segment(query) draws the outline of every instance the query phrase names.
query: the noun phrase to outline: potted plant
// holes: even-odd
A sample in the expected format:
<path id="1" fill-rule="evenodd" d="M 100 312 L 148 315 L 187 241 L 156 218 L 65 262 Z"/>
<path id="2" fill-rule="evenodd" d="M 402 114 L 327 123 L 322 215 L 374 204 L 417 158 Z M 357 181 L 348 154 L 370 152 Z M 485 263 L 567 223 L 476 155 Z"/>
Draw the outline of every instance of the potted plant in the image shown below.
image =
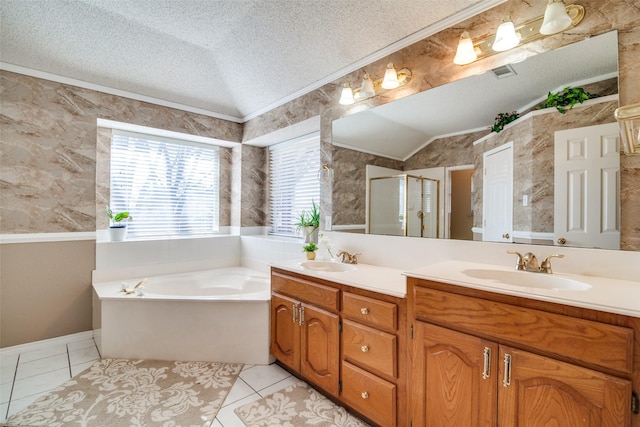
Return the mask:
<path id="1" fill-rule="evenodd" d="M 318 247 L 315 242 L 311 242 L 303 246 L 303 251 L 306 252 L 306 256 L 308 260 L 314 260 L 316 256 L 316 255 L 315 251 L 319 248 Z"/>
<path id="2" fill-rule="evenodd" d="M 113 212 L 110 207 L 106 206 L 106 212 L 111 222 L 109 229 L 109 235 L 111 241 L 121 241 L 125 239 L 127 227 L 127 223 L 122 221 L 131 219 L 129 212 L 125 211 L 117 213 Z"/>
<path id="3" fill-rule="evenodd" d="M 298 220 L 295 224 L 297 232 L 302 231 L 305 243 L 314 242 L 318 242 L 318 231 L 320 223 L 320 215 L 318 207 L 312 199 L 312 209 L 309 211 L 303 210 L 298 215 Z"/>

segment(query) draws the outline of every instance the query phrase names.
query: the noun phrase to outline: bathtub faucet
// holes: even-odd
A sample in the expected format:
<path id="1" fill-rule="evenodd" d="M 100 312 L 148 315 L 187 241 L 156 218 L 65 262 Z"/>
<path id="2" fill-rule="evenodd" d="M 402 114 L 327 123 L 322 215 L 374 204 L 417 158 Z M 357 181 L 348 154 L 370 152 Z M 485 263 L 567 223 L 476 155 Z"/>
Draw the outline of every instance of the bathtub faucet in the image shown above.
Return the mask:
<path id="1" fill-rule="evenodd" d="M 351 254 L 345 251 L 341 250 L 336 255 L 341 258 L 342 263 L 353 264 L 357 264 L 358 262 L 357 256 L 361 254 L 359 253 L 355 253 Z"/>

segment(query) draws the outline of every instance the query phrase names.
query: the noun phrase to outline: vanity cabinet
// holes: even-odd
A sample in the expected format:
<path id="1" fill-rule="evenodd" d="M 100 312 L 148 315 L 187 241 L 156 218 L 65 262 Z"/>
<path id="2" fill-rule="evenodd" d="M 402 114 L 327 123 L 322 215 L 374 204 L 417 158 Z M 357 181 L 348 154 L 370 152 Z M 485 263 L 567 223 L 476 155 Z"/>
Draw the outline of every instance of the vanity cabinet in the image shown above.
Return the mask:
<path id="1" fill-rule="evenodd" d="M 271 331 L 271 352 L 282 364 L 299 373 L 307 380 L 334 395 L 339 393 L 339 317 L 337 313 L 338 301 L 338 290 L 306 281 L 275 274 L 272 278 Z M 283 295 L 279 291 L 290 296 Z"/>
<path id="2" fill-rule="evenodd" d="M 456 425 L 479 426 L 627 426 L 638 425 L 638 415 L 632 414 L 632 382 L 638 380 L 638 372 L 634 368 L 634 355 L 637 345 L 633 337 L 640 329 L 636 319 L 588 310 L 486 292 L 419 279 L 408 278 L 410 326 L 414 330 L 412 347 L 411 414 L 413 425 L 428 426 Z"/>
<path id="3" fill-rule="evenodd" d="M 397 304 L 355 294 L 351 292 L 344 292 L 342 311 L 343 318 L 342 349 L 342 373 L 343 397 L 348 404 L 371 419 L 385 426 L 396 426 L 397 412 L 396 414 L 398 363 L 397 308 Z"/>
<path id="4" fill-rule="evenodd" d="M 409 413 L 406 399 L 407 375 L 407 343 L 406 324 L 406 300 L 341 284 L 272 268 L 271 352 L 282 365 L 372 422 L 382 426 L 408 426 Z"/>

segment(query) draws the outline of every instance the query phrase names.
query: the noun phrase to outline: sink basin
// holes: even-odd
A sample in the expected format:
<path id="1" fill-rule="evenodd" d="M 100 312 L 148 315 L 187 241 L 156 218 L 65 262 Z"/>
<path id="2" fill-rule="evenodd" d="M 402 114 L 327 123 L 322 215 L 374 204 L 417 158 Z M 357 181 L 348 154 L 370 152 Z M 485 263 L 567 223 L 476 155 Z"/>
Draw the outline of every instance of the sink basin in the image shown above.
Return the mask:
<path id="1" fill-rule="evenodd" d="M 469 277 L 501 283 L 508 285 L 522 287 L 544 289 L 556 291 L 570 290 L 573 291 L 583 291 L 592 288 L 589 284 L 559 276 L 551 274 L 540 273 L 520 271 L 514 270 L 514 271 L 483 269 L 468 269 L 461 271 Z"/>
<path id="2" fill-rule="evenodd" d="M 350 264 L 346 264 L 333 261 L 307 261 L 299 264 L 305 269 L 316 271 L 327 272 L 342 272 L 353 271 L 357 270 L 357 266 Z"/>

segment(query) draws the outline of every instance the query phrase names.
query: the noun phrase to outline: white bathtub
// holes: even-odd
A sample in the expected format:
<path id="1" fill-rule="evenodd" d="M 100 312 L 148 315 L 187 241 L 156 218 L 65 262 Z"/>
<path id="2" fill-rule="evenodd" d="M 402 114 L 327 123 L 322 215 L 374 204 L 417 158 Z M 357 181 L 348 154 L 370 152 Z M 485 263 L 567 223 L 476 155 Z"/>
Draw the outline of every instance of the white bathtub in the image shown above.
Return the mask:
<path id="1" fill-rule="evenodd" d="M 144 295 L 126 294 L 121 291 L 124 282 L 127 288 L 132 288 L 143 278 L 97 283 L 92 284 L 100 306 L 93 309 L 100 313 L 100 323 L 96 339 L 103 357 L 118 358 L 135 358 L 165 360 L 235 362 L 249 364 L 269 364 L 269 322 L 270 284 L 269 275 L 240 267 L 210 270 L 161 276 L 149 277 L 144 286 Z"/>

